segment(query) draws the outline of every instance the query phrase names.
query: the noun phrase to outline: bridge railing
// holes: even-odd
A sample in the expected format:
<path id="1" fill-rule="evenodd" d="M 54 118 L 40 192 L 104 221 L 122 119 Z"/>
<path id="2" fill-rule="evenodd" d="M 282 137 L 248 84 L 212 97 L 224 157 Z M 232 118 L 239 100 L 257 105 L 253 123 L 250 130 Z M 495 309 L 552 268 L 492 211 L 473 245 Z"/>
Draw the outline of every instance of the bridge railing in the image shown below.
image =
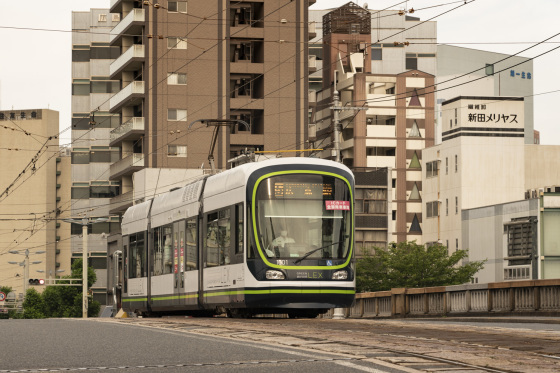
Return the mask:
<path id="1" fill-rule="evenodd" d="M 422 288 L 400 288 L 387 291 L 364 293 L 356 293 L 356 301 L 353 307 L 346 309 L 346 315 L 353 318 L 372 317 L 412 317 L 424 315 L 473 315 L 518 313 L 541 315 L 560 313 L 560 279 L 540 280 L 517 281 Z M 324 317 L 330 317 L 328 312 Z"/>

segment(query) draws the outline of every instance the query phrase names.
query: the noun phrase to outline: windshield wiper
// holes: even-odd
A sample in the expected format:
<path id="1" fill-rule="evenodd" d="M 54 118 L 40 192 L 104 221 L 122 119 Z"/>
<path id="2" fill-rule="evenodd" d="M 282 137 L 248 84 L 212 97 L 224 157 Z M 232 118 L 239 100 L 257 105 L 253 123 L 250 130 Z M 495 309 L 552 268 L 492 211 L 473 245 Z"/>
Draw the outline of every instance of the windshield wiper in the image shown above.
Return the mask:
<path id="1" fill-rule="evenodd" d="M 314 253 L 320 250 L 333 245 L 340 243 L 344 241 L 339 241 L 317 248 L 312 250 L 303 255 L 303 256 L 295 261 L 294 264 L 296 264 L 300 262 L 308 257 Z"/>

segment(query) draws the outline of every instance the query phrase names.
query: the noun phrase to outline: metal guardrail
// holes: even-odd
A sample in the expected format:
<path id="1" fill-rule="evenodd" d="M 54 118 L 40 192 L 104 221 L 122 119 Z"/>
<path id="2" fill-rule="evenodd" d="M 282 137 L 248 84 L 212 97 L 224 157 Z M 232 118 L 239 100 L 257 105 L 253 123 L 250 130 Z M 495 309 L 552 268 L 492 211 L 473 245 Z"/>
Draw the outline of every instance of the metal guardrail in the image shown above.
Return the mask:
<path id="1" fill-rule="evenodd" d="M 528 314 L 535 315 L 560 314 L 560 279 L 552 280 L 537 280 L 505 282 L 410 289 L 406 288 L 400 288 L 387 291 L 356 294 L 356 301 L 353 307 L 346 309 L 346 317 L 359 318 L 391 317 L 440 316 L 445 315 L 478 316 L 492 314 Z M 328 312 L 322 317 L 330 317 Z"/>

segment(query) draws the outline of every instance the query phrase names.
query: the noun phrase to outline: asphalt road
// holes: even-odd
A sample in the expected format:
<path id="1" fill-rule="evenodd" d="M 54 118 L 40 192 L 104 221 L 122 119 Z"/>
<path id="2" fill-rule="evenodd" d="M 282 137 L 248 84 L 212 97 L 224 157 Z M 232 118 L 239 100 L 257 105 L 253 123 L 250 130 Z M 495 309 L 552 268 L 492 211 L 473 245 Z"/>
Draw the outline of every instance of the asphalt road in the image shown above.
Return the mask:
<path id="1" fill-rule="evenodd" d="M 70 319 L 47 319 L 43 320 L 1 320 L 0 325 L 1 338 L 0 349 L 0 372 L 44 371 L 130 372 L 181 372 L 190 371 L 213 372 L 260 372 L 264 371 L 292 373 L 297 370 L 308 373 L 341 372 L 399 372 L 400 370 L 377 366 L 340 355 L 309 351 L 299 351 L 294 348 L 225 339 L 220 337 L 190 334 L 188 325 L 176 330 L 141 327 L 134 325 L 107 323 L 92 320 Z"/>

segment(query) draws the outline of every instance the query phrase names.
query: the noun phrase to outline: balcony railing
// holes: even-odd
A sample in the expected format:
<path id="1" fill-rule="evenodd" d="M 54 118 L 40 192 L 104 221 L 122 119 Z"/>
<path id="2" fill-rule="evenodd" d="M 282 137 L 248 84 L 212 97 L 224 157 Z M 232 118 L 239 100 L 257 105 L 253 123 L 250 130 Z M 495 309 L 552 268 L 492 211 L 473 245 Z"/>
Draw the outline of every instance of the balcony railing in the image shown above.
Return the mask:
<path id="1" fill-rule="evenodd" d="M 144 154 L 140 153 L 134 153 L 110 165 L 110 179 L 116 179 L 124 175 L 128 175 L 140 170 L 144 167 Z"/>
<path id="2" fill-rule="evenodd" d="M 315 23 L 314 21 L 309 23 L 308 27 L 309 41 L 317 36 L 316 29 L 316 21 Z"/>
<path id="3" fill-rule="evenodd" d="M 317 92 L 314 90 L 309 90 L 308 93 L 308 98 L 309 106 L 316 106 L 317 102 Z"/>
<path id="4" fill-rule="evenodd" d="M 135 140 L 141 137 L 144 133 L 145 128 L 144 123 L 144 117 L 135 117 L 120 126 L 114 129 L 110 133 L 110 146 L 114 146 L 119 143 L 126 139 Z"/>
<path id="5" fill-rule="evenodd" d="M 133 190 L 122 194 L 115 197 L 111 198 L 110 203 L 110 214 L 119 214 L 124 212 L 129 207 L 133 205 Z"/>
<path id="6" fill-rule="evenodd" d="M 111 97 L 109 102 L 110 110 L 116 110 L 125 103 L 128 99 L 135 98 L 139 98 L 143 97 L 145 91 L 144 86 L 144 81 L 133 81 L 119 92 L 112 97 Z"/>
<path id="7" fill-rule="evenodd" d="M 395 156 L 367 156 L 367 167 L 371 167 L 380 168 L 388 167 L 395 168 Z"/>
<path id="8" fill-rule="evenodd" d="M 134 35 L 140 32 L 145 22 L 145 10 L 143 9 L 135 8 L 124 18 L 110 31 L 110 44 L 118 44 L 119 38 L 125 33 Z"/>
<path id="9" fill-rule="evenodd" d="M 144 45 L 138 44 L 134 44 L 124 53 L 111 63 L 110 68 L 110 74 L 111 78 L 114 78 L 114 75 L 124 70 L 129 66 L 134 70 L 138 68 L 136 65 L 141 64 L 145 56 L 145 50 Z M 132 63 L 136 62 L 135 64 Z M 133 64 L 132 66 L 129 65 Z"/>
<path id="10" fill-rule="evenodd" d="M 317 63 L 316 56 L 314 55 L 310 55 L 309 58 L 309 72 L 310 74 L 316 72 L 317 70 Z"/>

